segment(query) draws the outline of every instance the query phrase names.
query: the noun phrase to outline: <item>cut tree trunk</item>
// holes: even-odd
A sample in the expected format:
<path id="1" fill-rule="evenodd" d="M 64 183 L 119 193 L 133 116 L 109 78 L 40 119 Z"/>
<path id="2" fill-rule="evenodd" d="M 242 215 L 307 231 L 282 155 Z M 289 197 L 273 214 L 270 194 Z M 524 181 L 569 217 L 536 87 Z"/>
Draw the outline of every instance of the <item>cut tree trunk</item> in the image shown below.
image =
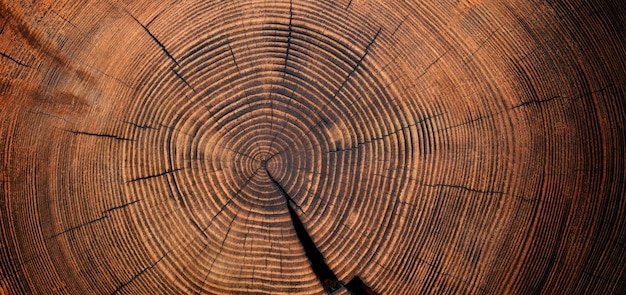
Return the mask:
<path id="1" fill-rule="evenodd" d="M 621 1 L 502 1 L 498 0 L 424 1 L 198 1 L 65 1 L 0 1 L 0 294 L 480 294 L 626 294 L 626 131 L 626 5 Z"/>

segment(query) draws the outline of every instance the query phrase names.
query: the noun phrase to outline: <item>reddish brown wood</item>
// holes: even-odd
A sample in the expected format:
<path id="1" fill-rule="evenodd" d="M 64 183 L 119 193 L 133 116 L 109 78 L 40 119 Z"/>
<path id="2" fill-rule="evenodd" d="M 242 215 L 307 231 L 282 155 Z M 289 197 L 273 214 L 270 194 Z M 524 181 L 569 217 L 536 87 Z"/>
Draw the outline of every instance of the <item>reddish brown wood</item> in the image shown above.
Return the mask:
<path id="1" fill-rule="evenodd" d="M 336 294 L 367 292 L 385 294 L 626 294 L 625 101 L 626 66 L 625 5 L 620 1 L 506 1 L 492 0 L 430 1 L 142 1 L 0 1 L 0 294 L 318 294 L 336 290 Z"/>

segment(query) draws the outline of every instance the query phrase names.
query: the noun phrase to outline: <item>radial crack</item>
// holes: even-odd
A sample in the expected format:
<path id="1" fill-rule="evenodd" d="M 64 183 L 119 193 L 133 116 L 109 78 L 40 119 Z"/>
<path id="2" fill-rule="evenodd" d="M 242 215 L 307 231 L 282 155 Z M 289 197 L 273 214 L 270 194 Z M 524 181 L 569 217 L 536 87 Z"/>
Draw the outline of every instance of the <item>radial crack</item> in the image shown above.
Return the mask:
<path id="1" fill-rule="evenodd" d="M 146 129 L 157 130 L 159 129 L 148 125 L 142 125 L 128 121 L 123 121 L 123 123 L 125 123 L 135 127 L 139 129 L 145 130 Z"/>
<path id="2" fill-rule="evenodd" d="M 299 240 L 304 249 L 313 271 L 324 289 L 328 294 L 332 294 L 337 291 L 345 287 L 350 295 L 371 295 L 376 294 L 371 288 L 364 284 L 362 280 L 357 276 L 352 279 L 347 285 L 338 279 L 336 275 L 329 267 L 326 263 L 323 255 L 317 247 L 307 231 L 304 225 L 293 208 L 292 204 L 299 208 L 297 204 L 274 177 L 270 173 L 266 166 L 263 166 L 271 181 L 284 197 L 294 229 Z"/>
<path id="3" fill-rule="evenodd" d="M 241 73 L 238 62 L 237 61 L 234 52 L 230 43 L 230 40 L 228 44 L 228 45 L 230 53 L 233 59 L 233 61 L 237 70 L 238 73 Z"/>
<path id="4" fill-rule="evenodd" d="M 181 170 L 184 168 L 176 168 L 178 169 L 173 169 L 167 170 L 161 173 L 136 178 L 129 181 L 127 182 L 134 182 L 142 180 L 146 180 L 152 178 L 154 178 L 167 175 Z"/>
<path id="5" fill-rule="evenodd" d="M 350 80 L 354 74 L 360 67 L 363 63 L 364 60 L 370 51 L 370 49 L 375 42 L 379 36 L 383 28 L 379 28 L 379 29 L 376 33 L 372 39 L 366 46 L 363 54 L 357 62 L 353 68 L 348 74 L 342 83 L 339 87 L 334 93 L 332 97 L 328 103 L 326 103 L 322 109 L 323 111 L 330 103 L 334 102 L 339 93 L 340 93 Z"/>
<path id="6" fill-rule="evenodd" d="M 279 182 L 273 178 L 273 177 L 268 170 L 267 167 L 266 163 L 262 163 L 263 168 L 265 169 L 272 182 L 275 186 L 281 193 L 285 199 L 288 205 L 293 204 L 300 209 L 301 209 L 299 205 L 291 198 Z"/>
<path id="7" fill-rule="evenodd" d="M 76 135 L 82 135 L 93 136 L 109 138 L 117 140 L 126 141 L 133 141 L 133 139 L 121 137 L 115 135 L 100 133 L 96 133 L 88 132 L 73 130 L 66 130 L 64 131 L 70 132 Z"/>
<path id="8" fill-rule="evenodd" d="M 286 77 L 289 59 L 292 41 L 293 29 L 293 1 L 290 0 L 289 13 L 288 34 L 287 39 L 287 43 L 284 60 L 283 69 L 282 79 L 284 82 Z M 274 127 L 273 123 L 274 119 L 274 102 L 272 99 L 274 92 L 274 87 L 278 85 L 274 85 L 270 91 L 268 99 L 271 104 L 270 110 L 271 112 L 270 129 L 272 133 Z M 270 152 L 273 145 L 275 139 L 277 135 L 275 133 L 272 139 L 268 148 L 268 152 Z M 288 106 L 290 106 L 295 90 L 293 88 L 291 94 L 289 98 Z M 281 131 L 281 133 L 284 128 L 284 123 Z"/>
<path id="9" fill-rule="evenodd" d="M 177 71 L 173 68 L 171 68 L 172 71 L 176 77 L 180 79 L 183 83 L 195 93 L 197 93 L 196 89 Z"/>
<path id="10" fill-rule="evenodd" d="M 146 25 L 142 24 L 137 18 L 130 13 L 130 12 L 126 11 L 126 12 L 136 23 L 140 25 L 143 29 L 152 39 L 162 50 L 167 57 L 173 61 L 176 65 L 176 66 L 180 66 L 179 65 L 178 61 L 174 58 L 159 39 L 148 29 Z"/>
<path id="11" fill-rule="evenodd" d="M 30 66 L 8 55 L 2 52 L 0 52 L 0 56 L 1 56 L 11 61 L 20 66 L 30 68 Z"/>
<path id="12" fill-rule="evenodd" d="M 153 268 L 159 263 L 166 257 L 168 256 L 173 249 L 170 249 L 156 261 L 150 265 L 146 267 L 131 277 L 129 280 L 122 284 L 117 287 L 111 294 L 111 295 L 118 294 L 123 289 L 132 283 L 148 271 Z"/>
<path id="13" fill-rule="evenodd" d="M 129 206 L 130 205 L 134 204 L 139 202 L 141 200 L 135 200 L 130 202 L 129 202 L 121 205 L 110 208 L 104 211 L 104 213 L 109 213 L 109 212 L 117 210 L 122 209 Z"/>
<path id="14" fill-rule="evenodd" d="M 72 232 L 76 230 L 95 223 L 103 220 L 107 218 L 109 216 L 105 215 L 98 218 L 78 225 L 67 229 L 54 235 L 50 237 L 50 239 L 55 238 L 59 236 L 67 233 Z"/>
<path id="15" fill-rule="evenodd" d="M 289 58 L 291 47 L 292 34 L 293 30 L 292 24 L 293 18 L 293 3 L 294 2 L 290 1 L 290 5 L 289 12 L 290 15 L 289 20 L 288 31 L 287 44 L 285 57 L 284 64 L 284 74 L 286 74 L 287 66 Z"/>
<path id="16" fill-rule="evenodd" d="M 327 293 L 331 294 L 343 287 L 343 283 L 340 282 L 335 274 L 326 263 L 323 255 L 317 247 L 312 239 L 309 235 L 304 225 L 293 208 L 291 204 L 297 205 L 280 184 L 273 177 L 266 167 L 266 171 L 272 182 L 281 193 L 285 199 L 294 229 L 309 261 L 312 269 L 323 287 Z"/>
<path id="17" fill-rule="evenodd" d="M 522 102 L 522 103 L 511 108 L 510 109 L 510 110 L 525 106 L 527 106 L 533 104 L 539 105 L 556 99 L 563 98 L 562 96 L 558 95 L 543 99 L 533 99 Z"/>

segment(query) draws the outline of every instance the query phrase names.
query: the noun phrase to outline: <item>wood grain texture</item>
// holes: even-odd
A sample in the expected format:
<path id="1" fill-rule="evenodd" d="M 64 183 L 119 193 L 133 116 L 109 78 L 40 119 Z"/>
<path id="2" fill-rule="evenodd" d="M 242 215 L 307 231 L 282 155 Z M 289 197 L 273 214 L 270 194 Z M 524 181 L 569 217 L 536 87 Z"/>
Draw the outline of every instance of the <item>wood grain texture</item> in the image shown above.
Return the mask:
<path id="1" fill-rule="evenodd" d="M 375 292 L 385 294 L 626 294 L 626 151 L 626 4 L 617 0 L 586 1 L 476 0 L 446 1 L 216 1 L 72 0 L 0 1 L 0 294 L 306 294 Z"/>

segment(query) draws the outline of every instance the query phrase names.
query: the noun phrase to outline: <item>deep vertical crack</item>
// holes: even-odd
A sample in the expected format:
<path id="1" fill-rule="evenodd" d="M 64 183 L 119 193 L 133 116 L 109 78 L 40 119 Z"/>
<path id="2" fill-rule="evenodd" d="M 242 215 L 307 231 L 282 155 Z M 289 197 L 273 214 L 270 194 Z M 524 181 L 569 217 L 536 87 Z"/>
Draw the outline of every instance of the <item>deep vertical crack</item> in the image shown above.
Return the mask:
<path id="1" fill-rule="evenodd" d="M 293 208 L 291 204 L 298 206 L 279 183 L 271 174 L 268 169 L 264 167 L 270 179 L 275 186 L 281 193 L 285 199 L 294 229 L 309 261 L 312 269 L 323 287 L 329 295 L 343 287 L 343 283 L 340 282 L 335 274 L 326 263 L 323 255 L 316 246 L 314 242 L 309 235 L 304 225 Z"/>
<path id="2" fill-rule="evenodd" d="M 323 255 L 317 247 L 307 231 L 293 207 L 301 208 L 291 197 L 282 186 L 271 174 L 267 168 L 266 160 L 261 165 L 278 191 L 280 191 L 284 198 L 287 206 L 294 229 L 309 261 L 312 269 L 324 289 L 328 294 L 332 294 L 337 291 L 345 287 L 350 295 L 371 295 L 377 294 L 357 276 L 352 279 L 348 284 L 344 284 L 329 267 L 326 263 Z"/>

